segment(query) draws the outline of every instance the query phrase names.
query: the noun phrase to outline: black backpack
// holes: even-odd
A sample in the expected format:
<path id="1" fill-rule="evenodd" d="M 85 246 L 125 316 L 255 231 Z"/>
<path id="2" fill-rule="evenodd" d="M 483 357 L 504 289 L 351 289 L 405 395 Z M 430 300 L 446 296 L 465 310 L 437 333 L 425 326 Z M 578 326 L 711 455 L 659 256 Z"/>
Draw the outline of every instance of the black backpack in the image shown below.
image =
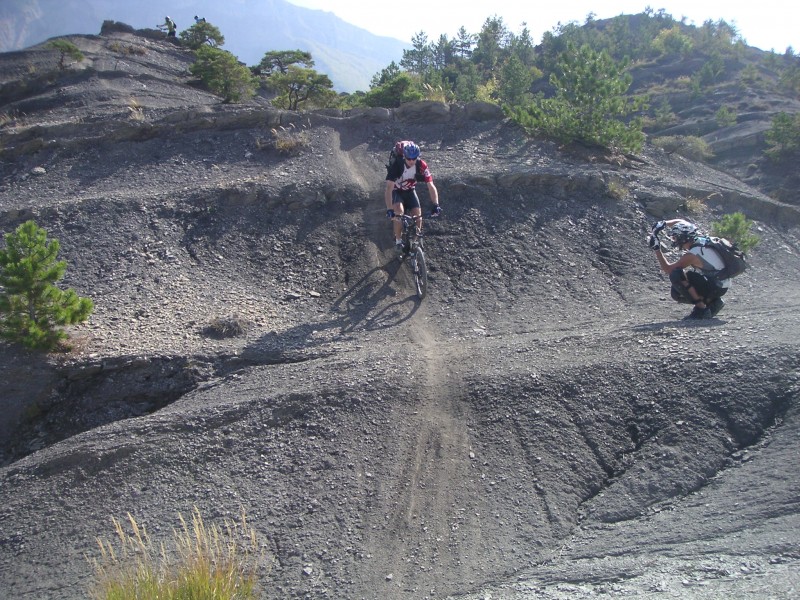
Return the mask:
<path id="1" fill-rule="evenodd" d="M 723 261 L 724 267 L 714 275 L 716 279 L 723 280 L 736 277 L 744 272 L 748 267 L 746 256 L 737 246 L 735 243 L 723 238 L 706 236 L 697 238 L 692 247 L 710 248 L 716 251 Z"/>
<path id="2" fill-rule="evenodd" d="M 406 141 L 399 141 L 395 143 L 389 155 L 389 160 L 386 166 L 388 174 L 397 163 L 403 160 L 403 149 L 405 145 L 412 142 Z M 416 170 L 415 179 L 419 182 L 424 182 L 425 180 L 423 173 L 421 171 L 419 158 L 416 161 Z"/>

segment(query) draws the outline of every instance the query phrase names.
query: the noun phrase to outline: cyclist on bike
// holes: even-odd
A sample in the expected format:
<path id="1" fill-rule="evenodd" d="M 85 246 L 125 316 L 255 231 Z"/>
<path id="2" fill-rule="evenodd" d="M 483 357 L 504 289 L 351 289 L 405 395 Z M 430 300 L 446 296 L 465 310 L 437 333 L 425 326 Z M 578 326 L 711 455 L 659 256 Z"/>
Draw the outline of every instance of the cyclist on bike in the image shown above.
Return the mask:
<path id="1" fill-rule="evenodd" d="M 395 217 L 403 214 L 407 210 L 411 216 L 418 217 L 418 227 L 422 227 L 422 213 L 419 199 L 415 187 L 418 180 L 426 182 L 433 208 L 431 214 L 432 218 L 441 214 L 441 208 L 439 204 L 438 192 L 427 164 L 420 157 L 420 148 L 415 142 L 404 142 L 402 150 L 403 160 L 397 160 L 387 166 L 385 197 L 388 218 L 394 221 L 393 228 L 395 240 L 395 244 L 398 254 L 403 254 L 403 247 L 401 238 L 402 232 L 402 224 Z"/>

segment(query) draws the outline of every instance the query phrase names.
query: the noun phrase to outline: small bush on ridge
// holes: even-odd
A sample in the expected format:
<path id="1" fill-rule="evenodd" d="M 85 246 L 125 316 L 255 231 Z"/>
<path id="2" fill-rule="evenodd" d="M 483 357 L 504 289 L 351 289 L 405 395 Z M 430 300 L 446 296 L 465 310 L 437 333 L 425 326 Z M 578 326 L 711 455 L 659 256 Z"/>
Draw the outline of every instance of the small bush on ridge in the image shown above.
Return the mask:
<path id="1" fill-rule="evenodd" d="M 669 154 L 675 153 L 691 160 L 703 162 L 713 158 L 714 154 L 709 144 L 702 139 L 696 136 L 662 136 L 651 139 L 652 144 L 661 148 Z"/>

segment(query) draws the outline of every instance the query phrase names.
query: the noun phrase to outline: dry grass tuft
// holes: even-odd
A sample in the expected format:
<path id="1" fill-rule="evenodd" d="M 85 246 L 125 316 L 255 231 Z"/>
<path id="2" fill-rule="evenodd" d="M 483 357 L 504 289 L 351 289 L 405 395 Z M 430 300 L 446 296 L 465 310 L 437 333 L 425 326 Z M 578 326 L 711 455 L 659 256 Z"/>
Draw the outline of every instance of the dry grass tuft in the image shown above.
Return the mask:
<path id="1" fill-rule="evenodd" d="M 140 600 L 145 599 L 176 600 L 191 598 L 197 600 L 250 600 L 256 598 L 257 571 L 262 558 L 254 530 L 248 526 L 244 512 L 239 522 L 226 521 L 222 528 L 205 524 L 199 511 L 195 506 L 190 524 L 180 515 L 181 528 L 174 531 L 174 547 L 170 553 L 164 543 L 155 545 L 143 527 L 128 513 L 129 532 L 117 518 L 112 517 L 117 543 L 97 539 L 101 557 L 90 560 L 95 570 L 95 579 L 89 596 L 96 600 Z"/>
<path id="2" fill-rule="evenodd" d="M 621 181 L 617 179 L 610 179 L 607 184 L 607 191 L 610 197 L 621 200 L 627 197 L 629 190 L 627 186 Z"/>
<path id="3" fill-rule="evenodd" d="M 14 111 L 0 113 L 0 128 L 7 127 L 11 128 L 12 127 L 22 124 L 23 120 L 25 117 L 24 113 L 20 113 L 19 111 L 13 110 Z"/>
<path id="4" fill-rule="evenodd" d="M 247 332 L 249 325 L 245 319 L 237 314 L 233 314 L 225 317 L 216 317 L 204 328 L 204 333 L 209 336 L 222 339 L 243 335 Z"/>
<path id="5" fill-rule="evenodd" d="M 690 215 L 695 216 L 701 215 L 707 211 L 707 207 L 705 203 L 705 199 L 692 197 L 688 197 L 685 202 L 685 212 Z"/>
<path id="6" fill-rule="evenodd" d="M 133 120 L 138 121 L 144 121 L 144 115 L 143 106 L 133 97 L 128 100 L 128 109 L 130 113 L 129 117 Z"/>
<path id="7" fill-rule="evenodd" d="M 652 144 L 665 150 L 669 154 L 674 153 L 695 161 L 704 162 L 714 157 L 714 154 L 709 144 L 702 139 L 696 136 L 659 136 L 651 139 Z"/>
<path id="8" fill-rule="evenodd" d="M 125 45 L 117 41 L 112 41 L 108 46 L 109 50 L 116 53 L 126 55 L 134 55 L 141 56 L 146 54 L 146 50 L 135 46 Z"/>
<path id="9" fill-rule="evenodd" d="M 290 124 L 288 128 L 282 126 L 276 129 L 271 129 L 274 147 L 282 154 L 291 155 L 297 154 L 309 145 L 308 133 L 303 130 L 299 130 L 294 124 Z"/>

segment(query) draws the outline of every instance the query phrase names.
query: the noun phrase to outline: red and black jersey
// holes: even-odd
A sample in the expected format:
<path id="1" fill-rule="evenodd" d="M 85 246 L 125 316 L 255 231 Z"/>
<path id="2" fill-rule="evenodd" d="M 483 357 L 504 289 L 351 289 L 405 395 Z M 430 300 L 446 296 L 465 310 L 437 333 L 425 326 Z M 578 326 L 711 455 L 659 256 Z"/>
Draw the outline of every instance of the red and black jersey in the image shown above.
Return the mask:
<path id="1" fill-rule="evenodd" d="M 418 158 L 415 162 L 414 166 L 408 167 L 404 160 L 399 160 L 388 168 L 386 179 L 388 181 L 393 181 L 395 189 L 402 190 L 407 190 L 414 189 L 417 181 L 424 182 L 431 182 L 433 179 L 427 164 L 423 159 Z"/>

